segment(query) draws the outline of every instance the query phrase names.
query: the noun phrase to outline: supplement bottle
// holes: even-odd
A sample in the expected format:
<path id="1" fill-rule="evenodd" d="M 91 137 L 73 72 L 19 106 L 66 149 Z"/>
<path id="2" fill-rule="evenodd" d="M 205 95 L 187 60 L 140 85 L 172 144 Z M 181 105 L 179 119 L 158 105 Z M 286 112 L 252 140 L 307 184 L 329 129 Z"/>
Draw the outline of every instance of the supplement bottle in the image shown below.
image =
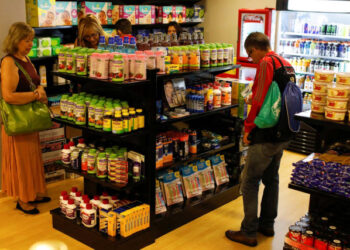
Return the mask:
<path id="1" fill-rule="evenodd" d="M 104 101 L 99 101 L 96 106 L 95 111 L 95 128 L 100 129 L 104 128 L 103 127 L 103 122 L 104 106 Z"/>
<path id="2" fill-rule="evenodd" d="M 80 213 L 80 218 L 82 218 L 82 213 L 84 209 L 85 209 L 87 204 L 88 204 L 92 205 L 90 203 L 90 199 L 88 198 L 83 198 L 82 202 L 81 202 L 79 207 Z"/>
<path id="3" fill-rule="evenodd" d="M 217 67 L 217 49 L 215 44 L 211 44 L 209 45 L 210 49 L 210 67 Z"/>
<path id="4" fill-rule="evenodd" d="M 138 118 L 136 114 L 136 111 L 132 110 L 133 111 L 130 111 L 131 120 L 132 124 L 132 130 L 138 130 L 139 128 L 138 122 Z"/>
<path id="5" fill-rule="evenodd" d="M 145 118 L 143 112 L 143 110 L 141 109 L 136 109 L 138 121 L 138 128 L 141 129 L 145 127 Z"/>
<path id="6" fill-rule="evenodd" d="M 215 43 L 217 50 L 217 66 L 220 67 L 218 66 L 223 66 L 224 51 L 222 45 L 218 43 L 216 45 Z"/>
<path id="7" fill-rule="evenodd" d="M 135 66 L 135 72 L 134 70 L 135 75 L 134 76 L 135 80 L 146 80 L 146 56 L 144 55 L 137 55 L 135 59 L 135 63 L 134 68 Z"/>
<path id="8" fill-rule="evenodd" d="M 67 105 L 68 95 L 62 95 L 62 97 L 60 101 L 60 117 L 63 119 L 67 119 Z"/>
<path id="9" fill-rule="evenodd" d="M 80 210 L 80 205 L 83 201 L 82 196 L 82 194 L 79 190 L 77 193 L 76 191 L 76 196 L 74 200 L 75 200 L 75 204 L 77 208 L 77 210 Z"/>
<path id="10" fill-rule="evenodd" d="M 96 176 L 99 178 L 106 178 L 107 176 L 107 161 L 106 154 L 104 153 L 100 153 L 97 158 L 97 171 Z"/>
<path id="11" fill-rule="evenodd" d="M 58 55 L 58 71 L 61 72 L 65 72 L 66 70 L 66 53 L 68 49 L 67 47 L 61 47 Z"/>
<path id="12" fill-rule="evenodd" d="M 66 208 L 68 204 L 69 197 L 68 195 L 64 195 L 63 198 L 62 202 L 61 211 L 65 216 L 66 214 Z"/>
<path id="13" fill-rule="evenodd" d="M 63 200 L 64 196 L 67 195 L 68 197 L 67 191 L 61 191 L 61 194 L 59 198 L 59 204 L 62 212 Z"/>
<path id="14" fill-rule="evenodd" d="M 93 200 L 90 201 L 90 204 L 91 202 L 93 208 L 97 210 L 95 211 L 99 211 L 99 209 L 101 204 L 100 197 L 97 195 L 95 195 L 93 199 Z"/>
<path id="15" fill-rule="evenodd" d="M 88 158 L 87 161 L 88 167 L 87 172 L 90 174 L 95 174 L 96 172 L 96 149 L 90 149 L 88 154 Z"/>
<path id="16" fill-rule="evenodd" d="M 68 205 L 66 207 L 66 218 L 71 219 L 76 219 L 77 215 L 77 211 L 76 206 L 73 199 L 69 199 L 68 201 Z"/>
<path id="17" fill-rule="evenodd" d="M 92 207 L 92 204 L 86 204 L 86 208 L 84 208 L 81 214 L 82 222 L 83 225 L 88 228 L 92 228 L 96 226 L 97 222 L 97 214 L 96 210 Z"/>
<path id="18" fill-rule="evenodd" d="M 78 193 L 78 188 L 76 187 L 72 187 L 71 191 L 69 195 L 71 199 L 75 199 L 76 195 L 77 191 Z"/>
<path id="19" fill-rule="evenodd" d="M 213 107 L 216 108 L 220 108 L 221 106 L 221 90 L 220 92 L 219 86 L 214 86 L 213 97 Z"/>
<path id="20" fill-rule="evenodd" d="M 64 147 L 61 152 L 61 159 L 62 163 L 68 166 L 70 165 L 71 161 L 70 156 L 71 158 L 71 152 L 69 148 L 69 145 L 67 144 L 65 144 Z"/>
<path id="21" fill-rule="evenodd" d="M 86 49 L 82 49 L 78 51 L 76 57 L 76 71 L 77 75 L 87 75 L 87 51 Z"/>
<path id="22" fill-rule="evenodd" d="M 124 112 L 122 113 L 123 121 L 123 129 L 124 133 L 126 133 L 130 132 L 129 129 L 130 118 L 128 112 Z"/>
<path id="23" fill-rule="evenodd" d="M 86 108 L 85 99 L 83 98 L 79 99 L 79 100 L 76 105 L 75 112 L 75 123 L 78 125 L 86 125 Z"/>
<path id="24" fill-rule="evenodd" d="M 113 105 L 112 103 L 107 103 L 104 111 L 103 124 L 103 130 L 107 132 L 111 132 L 112 130 L 112 122 L 113 114 L 114 110 Z"/>
<path id="25" fill-rule="evenodd" d="M 114 55 L 113 59 L 111 62 L 111 71 L 113 72 L 110 72 L 112 77 L 112 81 L 119 82 L 125 81 L 124 80 L 124 60 L 122 55 L 120 54 L 116 54 L 118 55 Z"/>
<path id="26" fill-rule="evenodd" d="M 222 89 L 222 96 L 221 103 L 222 101 L 222 106 L 230 106 L 231 104 L 231 91 L 232 91 L 229 83 L 226 83 Z"/>

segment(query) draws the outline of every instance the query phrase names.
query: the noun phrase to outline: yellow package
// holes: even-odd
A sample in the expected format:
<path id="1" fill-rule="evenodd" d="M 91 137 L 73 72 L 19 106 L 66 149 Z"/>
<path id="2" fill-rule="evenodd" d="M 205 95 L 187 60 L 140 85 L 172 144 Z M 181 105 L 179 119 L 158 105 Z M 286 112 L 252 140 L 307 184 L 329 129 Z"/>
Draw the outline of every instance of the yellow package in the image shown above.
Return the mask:
<path id="1" fill-rule="evenodd" d="M 143 226 L 142 230 L 148 228 L 150 225 L 150 206 L 147 204 L 143 204 L 139 207 L 142 207 L 143 211 Z"/>
<path id="2" fill-rule="evenodd" d="M 176 73 L 180 72 L 180 65 L 176 64 L 167 64 L 166 66 L 165 64 L 166 70 L 166 74 L 169 74 Z"/>
<path id="3" fill-rule="evenodd" d="M 33 27 L 44 27 L 55 26 L 56 24 L 56 12 L 55 7 L 56 5 L 55 0 L 26 0 L 26 4 L 27 22 L 29 24 Z"/>
<path id="4" fill-rule="evenodd" d="M 117 232 L 117 218 L 118 214 L 114 211 L 110 211 L 109 213 L 108 211 L 108 235 L 114 237 L 116 236 Z"/>

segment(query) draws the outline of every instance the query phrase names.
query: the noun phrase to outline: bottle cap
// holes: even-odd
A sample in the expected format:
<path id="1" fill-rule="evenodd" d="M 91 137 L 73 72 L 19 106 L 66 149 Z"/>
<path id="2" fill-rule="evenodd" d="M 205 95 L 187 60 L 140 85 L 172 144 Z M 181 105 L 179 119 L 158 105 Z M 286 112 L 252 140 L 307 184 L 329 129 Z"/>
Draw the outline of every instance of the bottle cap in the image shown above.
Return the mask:
<path id="1" fill-rule="evenodd" d="M 94 195 L 94 200 L 100 200 L 100 197 L 98 195 Z"/>
<path id="2" fill-rule="evenodd" d="M 62 197 L 66 195 L 67 195 L 67 191 L 61 191 L 61 195 Z"/>
<path id="3" fill-rule="evenodd" d="M 109 204 L 109 200 L 107 199 L 103 199 L 102 203 L 105 204 Z"/>
<path id="4" fill-rule="evenodd" d="M 103 192 L 102 195 L 103 196 L 108 196 L 108 193 L 107 192 Z"/>
<path id="5" fill-rule="evenodd" d="M 84 138 L 80 138 L 78 141 L 78 143 L 84 143 Z"/>
<path id="6" fill-rule="evenodd" d="M 65 144 L 64 147 L 64 149 L 69 149 L 71 147 L 67 144 Z"/>
<path id="7" fill-rule="evenodd" d="M 70 205 L 74 204 L 74 200 L 73 199 L 69 199 L 68 202 L 69 206 Z"/>
<path id="8" fill-rule="evenodd" d="M 72 189 L 72 192 L 75 192 L 75 194 L 78 190 L 78 188 L 76 187 L 72 187 L 71 191 Z"/>
<path id="9" fill-rule="evenodd" d="M 68 195 L 64 195 L 63 198 L 63 200 L 67 200 L 68 202 L 69 196 Z"/>
<path id="10" fill-rule="evenodd" d="M 86 207 L 86 209 L 89 209 L 87 210 L 92 209 L 92 204 L 87 204 Z"/>
<path id="11" fill-rule="evenodd" d="M 75 146 L 74 142 L 72 141 L 71 141 L 67 144 L 71 147 L 72 146 Z"/>
<path id="12" fill-rule="evenodd" d="M 79 191 L 77 192 L 76 193 L 76 197 L 81 197 L 82 195 L 83 194 Z"/>
<path id="13" fill-rule="evenodd" d="M 90 204 L 90 199 L 88 198 L 84 198 L 83 201 L 85 204 Z"/>
<path id="14" fill-rule="evenodd" d="M 115 195 L 110 198 L 113 200 L 117 200 L 118 199 L 117 196 L 115 196 Z"/>

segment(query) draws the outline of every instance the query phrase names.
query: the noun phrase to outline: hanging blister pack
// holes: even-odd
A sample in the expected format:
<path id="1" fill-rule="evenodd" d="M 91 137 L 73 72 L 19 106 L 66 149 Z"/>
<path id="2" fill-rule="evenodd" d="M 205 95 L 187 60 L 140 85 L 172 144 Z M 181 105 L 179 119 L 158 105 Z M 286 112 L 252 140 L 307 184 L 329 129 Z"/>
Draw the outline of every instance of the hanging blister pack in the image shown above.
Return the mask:
<path id="1" fill-rule="evenodd" d="M 198 176 L 202 189 L 203 192 L 209 190 L 211 190 L 215 188 L 215 183 L 214 179 L 213 170 L 211 169 L 211 165 L 210 160 L 202 160 L 197 162 Z"/>
<path id="2" fill-rule="evenodd" d="M 215 179 L 217 186 L 221 185 L 225 183 L 229 182 L 229 178 L 226 167 L 227 165 L 224 158 L 224 155 L 218 155 L 210 157 L 210 159 L 214 173 Z"/>
<path id="3" fill-rule="evenodd" d="M 186 166 L 181 168 L 182 181 L 184 188 L 184 193 L 187 198 L 191 198 L 202 194 L 202 189 L 198 176 L 197 167 L 195 166 Z"/>
<path id="4" fill-rule="evenodd" d="M 156 214 L 160 214 L 166 212 L 167 210 L 165 203 L 165 202 L 162 191 L 160 187 L 160 185 L 159 180 L 156 180 L 156 197 L 155 212 Z"/>
<path id="5" fill-rule="evenodd" d="M 171 172 L 173 173 L 168 173 L 160 177 L 161 184 L 162 184 L 163 193 L 165 194 L 166 202 L 167 206 L 171 206 L 171 205 L 183 202 L 184 199 L 182 189 L 182 184 L 180 178 L 180 173 L 178 172 Z"/>

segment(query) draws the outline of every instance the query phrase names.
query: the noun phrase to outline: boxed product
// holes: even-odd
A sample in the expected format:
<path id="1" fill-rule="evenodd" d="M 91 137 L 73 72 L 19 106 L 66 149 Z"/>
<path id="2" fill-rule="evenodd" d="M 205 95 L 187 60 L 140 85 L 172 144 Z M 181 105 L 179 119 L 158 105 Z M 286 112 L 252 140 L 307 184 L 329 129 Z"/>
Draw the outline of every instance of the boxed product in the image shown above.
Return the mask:
<path id="1" fill-rule="evenodd" d="M 63 147 L 65 143 L 66 140 L 65 139 L 61 139 L 59 140 L 46 143 L 42 143 L 41 146 L 42 153 L 55 151 L 63 149 Z"/>
<path id="2" fill-rule="evenodd" d="M 119 13 L 120 5 L 113 5 L 112 10 L 112 24 L 114 24 L 118 21 L 120 17 Z"/>
<path id="3" fill-rule="evenodd" d="M 204 20 L 204 7 L 199 5 L 194 5 L 194 14 L 192 20 L 194 22 L 203 22 Z"/>
<path id="4" fill-rule="evenodd" d="M 138 24 L 138 6 L 132 5 L 120 5 L 119 10 L 119 18 L 122 19 L 127 19 L 130 21 L 132 25 L 137 24 Z"/>
<path id="5" fill-rule="evenodd" d="M 52 56 L 52 48 L 50 47 L 46 47 L 48 48 L 37 48 L 37 56 L 40 57 Z"/>
<path id="6" fill-rule="evenodd" d="M 42 153 L 42 158 L 44 165 L 57 161 L 61 160 L 61 150 L 58 150 L 54 151 Z"/>
<path id="7" fill-rule="evenodd" d="M 41 131 L 39 133 L 40 142 L 44 142 L 49 141 L 61 139 L 65 137 L 65 132 L 63 127 L 58 128 Z"/>
<path id="8" fill-rule="evenodd" d="M 55 0 L 35 0 L 37 1 L 26 0 L 27 23 L 33 27 L 42 27 L 55 26 L 56 24 L 55 20 L 56 20 Z"/>
<path id="9" fill-rule="evenodd" d="M 139 8 L 138 23 L 141 24 L 155 24 L 155 17 L 156 19 L 155 10 L 155 6 L 151 5 L 139 5 L 138 8 Z"/>
<path id="10" fill-rule="evenodd" d="M 58 1 L 56 4 L 56 24 L 57 26 L 62 25 L 77 25 L 77 2 L 67 1 Z"/>
<path id="11" fill-rule="evenodd" d="M 158 24 L 162 24 L 163 22 L 163 7 L 161 6 L 157 6 L 155 7 L 156 9 L 156 23 Z"/>
<path id="12" fill-rule="evenodd" d="M 168 24 L 169 22 L 176 21 L 176 15 L 174 6 L 163 6 L 162 12 L 163 16 L 162 18 L 163 24 Z"/>
<path id="13" fill-rule="evenodd" d="M 50 48 L 51 46 L 51 38 L 49 37 L 41 37 L 43 38 L 38 38 L 38 48 Z"/>
<path id="14" fill-rule="evenodd" d="M 78 20 L 79 22 L 80 18 L 88 14 L 93 14 L 99 21 L 101 25 L 112 24 L 112 3 L 110 2 L 88 2 L 84 1 L 78 3 Z"/>
<path id="15" fill-rule="evenodd" d="M 186 7 L 184 6 L 176 6 L 175 9 L 175 19 L 177 23 L 182 23 L 186 22 Z"/>

